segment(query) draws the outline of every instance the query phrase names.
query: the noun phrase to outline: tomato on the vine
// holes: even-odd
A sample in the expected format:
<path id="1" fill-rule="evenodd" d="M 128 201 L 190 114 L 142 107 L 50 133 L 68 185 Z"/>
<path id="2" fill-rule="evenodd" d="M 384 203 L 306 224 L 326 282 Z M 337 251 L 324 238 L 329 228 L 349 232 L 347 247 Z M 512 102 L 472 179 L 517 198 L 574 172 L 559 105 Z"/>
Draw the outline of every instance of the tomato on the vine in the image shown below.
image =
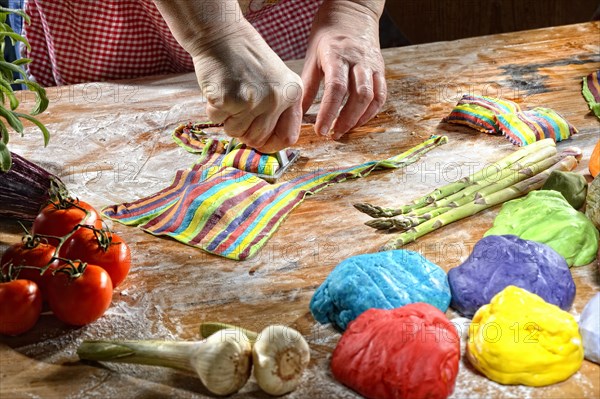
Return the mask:
<path id="1" fill-rule="evenodd" d="M 37 286 L 34 282 L 27 280 L 14 280 L 0 283 L 0 334 L 9 335 L 19 335 L 31 329 L 35 324 L 39 318 L 42 307 L 42 301 L 41 294 Z"/>
<path id="2" fill-rule="evenodd" d="M 48 303 L 55 316 L 62 321 L 70 325 L 81 326 L 88 324 L 96 320 L 104 314 L 111 304 L 113 289 L 110 277 L 106 271 L 98 266 L 74 261 L 72 266 L 65 264 L 59 266 L 53 277 L 48 283 L 47 289 L 48 295 Z"/>
<path id="3" fill-rule="evenodd" d="M 66 242 L 61 250 L 64 249 L 64 257 L 73 260 L 79 260 L 102 267 L 109 274 L 114 288 L 118 286 L 125 278 L 129 272 L 131 264 L 131 255 L 130 248 L 119 235 L 108 231 L 102 230 L 97 231 L 89 228 L 82 227 Z"/>
<path id="4" fill-rule="evenodd" d="M 27 236 L 22 242 L 11 245 L 4 253 L 0 261 L 0 265 L 4 267 L 12 263 L 13 267 L 26 266 L 20 269 L 16 278 L 22 280 L 29 280 L 35 282 L 42 293 L 43 300 L 46 296 L 46 287 L 47 281 L 51 276 L 52 271 L 58 266 L 59 262 L 58 260 L 51 261 L 56 248 L 49 244 L 36 240 L 30 236 Z M 41 275 L 42 268 L 48 266 L 47 270 Z"/>
<path id="5" fill-rule="evenodd" d="M 34 221 L 32 229 L 32 234 L 38 234 L 62 237 L 73 231 L 76 225 L 81 224 L 93 225 L 96 228 L 102 228 L 102 222 L 100 214 L 90 205 L 84 201 L 76 200 L 64 201 L 60 203 L 50 203 L 41 210 Z M 47 238 L 49 242 L 56 245 L 59 243 L 57 239 Z"/>

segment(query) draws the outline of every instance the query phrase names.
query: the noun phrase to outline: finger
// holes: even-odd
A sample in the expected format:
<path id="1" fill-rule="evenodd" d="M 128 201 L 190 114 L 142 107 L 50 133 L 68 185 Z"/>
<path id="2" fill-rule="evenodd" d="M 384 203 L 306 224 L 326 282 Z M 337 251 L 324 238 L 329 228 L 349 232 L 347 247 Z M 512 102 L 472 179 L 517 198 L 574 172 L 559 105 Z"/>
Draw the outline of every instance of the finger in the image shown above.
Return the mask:
<path id="1" fill-rule="evenodd" d="M 339 110 L 348 90 L 348 78 L 349 66 L 344 60 L 337 60 L 335 63 L 334 61 L 323 63 L 324 71 L 324 92 L 317 118 L 315 125 L 316 132 L 322 135 L 327 135 L 334 121 L 338 114 Z"/>
<path id="2" fill-rule="evenodd" d="M 209 103 L 206 107 L 206 113 L 210 121 L 214 123 L 222 123 L 230 117 L 230 113 L 220 108 L 217 108 L 213 106 Z"/>
<path id="3" fill-rule="evenodd" d="M 355 65 L 352 69 L 350 74 L 349 93 L 348 99 L 335 122 L 334 129 L 334 139 L 338 139 L 356 125 L 361 116 L 364 114 L 374 98 L 373 81 L 373 74 L 371 70 L 359 65 Z"/>
<path id="4" fill-rule="evenodd" d="M 272 115 L 268 117 L 265 113 L 255 118 L 244 136 L 240 140 L 249 146 L 256 148 L 260 148 L 264 146 L 273 132 L 274 129 L 281 114 Z"/>
<path id="5" fill-rule="evenodd" d="M 288 147 L 296 143 L 299 137 L 302 117 L 302 110 L 301 103 L 299 102 L 283 112 L 279 118 L 277 123 L 273 131 L 266 143 L 258 149 L 260 151 L 264 153 L 272 153 Z"/>
<path id="6" fill-rule="evenodd" d="M 302 100 L 302 106 L 303 114 L 306 113 L 314 101 L 318 92 L 320 83 L 322 78 L 322 74 L 317 65 L 316 61 L 309 59 L 304 66 L 301 76 L 304 86 L 304 92 Z"/>
<path id="7" fill-rule="evenodd" d="M 373 75 L 374 96 L 373 100 L 365 112 L 358 121 L 354 127 L 362 126 L 380 112 L 386 100 L 387 94 L 387 86 L 384 74 L 376 71 Z"/>
<path id="8" fill-rule="evenodd" d="M 232 137 L 236 137 L 240 138 L 243 136 L 245 136 L 248 130 L 255 118 L 252 112 L 243 112 L 238 114 L 231 116 L 224 121 L 224 129 L 225 133 Z"/>

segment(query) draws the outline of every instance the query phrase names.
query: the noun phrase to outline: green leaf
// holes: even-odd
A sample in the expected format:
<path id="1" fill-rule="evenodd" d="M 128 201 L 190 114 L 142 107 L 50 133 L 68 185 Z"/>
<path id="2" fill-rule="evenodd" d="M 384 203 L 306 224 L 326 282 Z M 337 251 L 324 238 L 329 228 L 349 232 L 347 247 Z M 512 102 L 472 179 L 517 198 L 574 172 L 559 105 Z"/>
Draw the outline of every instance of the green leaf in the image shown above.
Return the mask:
<path id="1" fill-rule="evenodd" d="M 24 19 L 26 23 L 30 24 L 30 18 L 23 10 L 19 9 L 13 9 L 2 7 L 0 7 L 0 13 L 4 13 L 15 14 L 20 16 Z"/>
<path id="2" fill-rule="evenodd" d="M 7 145 L 9 141 L 9 133 L 7 128 L 5 124 L 0 120 L 0 133 L 2 137 L 2 142 Z"/>
<path id="3" fill-rule="evenodd" d="M 28 63 L 32 62 L 32 59 L 28 58 L 20 58 L 20 59 L 13 61 L 12 64 L 15 65 L 19 66 L 24 64 L 28 64 Z"/>
<path id="4" fill-rule="evenodd" d="M 21 42 L 25 44 L 28 50 L 32 50 L 31 49 L 29 42 L 22 36 L 16 33 L 12 32 L 4 32 L 0 31 L 0 36 L 3 39 L 4 36 L 10 37 L 12 42 L 13 46 L 16 45 L 16 41 Z"/>
<path id="5" fill-rule="evenodd" d="M 50 134 L 46 127 L 39 121 L 35 118 L 29 115 L 20 113 L 14 113 L 19 117 L 28 120 L 36 125 L 41 131 L 43 135 L 44 139 L 44 146 L 47 146 L 50 138 Z"/>
<path id="6" fill-rule="evenodd" d="M 24 128 L 21 122 L 18 118 L 16 113 L 12 111 L 7 110 L 4 106 L 0 106 L 0 116 L 4 117 L 11 127 L 17 132 L 22 134 Z"/>
<path id="7" fill-rule="evenodd" d="M 0 171 L 5 172 L 6 172 L 10 169 L 12 165 L 12 161 L 10 152 L 7 147 L 6 144 L 1 141 L 0 142 Z"/>
<path id="8" fill-rule="evenodd" d="M 2 93 L 6 94 L 6 95 L 9 99 L 11 109 L 14 110 L 18 107 L 19 103 L 18 99 L 16 97 L 11 86 L 6 82 L 5 81 L 0 79 L 0 89 Z"/>
<path id="9" fill-rule="evenodd" d="M 36 102 L 34 107 L 30 113 L 33 115 L 37 115 L 46 110 L 49 104 L 49 101 L 46 95 L 45 89 L 40 85 L 35 82 L 28 80 L 22 79 L 18 79 L 13 82 L 17 84 L 22 83 L 26 85 L 29 90 L 33 91 L 37 94 L 36 98 Z"/>
<path id="10" fill-rule="evenodd" d="M 0 69 L 3 71 L 8 70 L 8 71 L 17 73 L 22 75 L 23 76 L 27 76 L 25 70 L 23 69 L 19 66 L 9 62 L 4 61 L 0 61 Z"/>

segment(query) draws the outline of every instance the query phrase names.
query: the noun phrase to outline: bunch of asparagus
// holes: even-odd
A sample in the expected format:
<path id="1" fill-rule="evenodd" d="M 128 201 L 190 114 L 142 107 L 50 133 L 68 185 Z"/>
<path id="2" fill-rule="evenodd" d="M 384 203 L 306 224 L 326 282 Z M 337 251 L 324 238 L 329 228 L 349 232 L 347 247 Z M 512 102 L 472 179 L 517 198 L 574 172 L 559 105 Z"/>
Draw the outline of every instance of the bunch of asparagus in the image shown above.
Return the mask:
<path id="1" fill-rule="evenodd" d="M 581 158 L 581 151 L 577 148 L 568 148 L 558 154 L 553 139 L 545 139 L 522 148 L 493 164 L 468 176 L 436 189 L 428 194 L 398 208 L 385 208 L 366 203 L 358 203 L 354 205 L 356 209 L 374 218 L 365 224 L 375 229 L 392 231 L 405 230 L 401 234 L 388 241 L 381 250 L 397 249 L 427 234 L 453 222 L 475 214 L 486 209 L 526 194 L 531 191 L 541 188 L 548 177 L 553 170 L 569 171 L 574 169 Z"/>

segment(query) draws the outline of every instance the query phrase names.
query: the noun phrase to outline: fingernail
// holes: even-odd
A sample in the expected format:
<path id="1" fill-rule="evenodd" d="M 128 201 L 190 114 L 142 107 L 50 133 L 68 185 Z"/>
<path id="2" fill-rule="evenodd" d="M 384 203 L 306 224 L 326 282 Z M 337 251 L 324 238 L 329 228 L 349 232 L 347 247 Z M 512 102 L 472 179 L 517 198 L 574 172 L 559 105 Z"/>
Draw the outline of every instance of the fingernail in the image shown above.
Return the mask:
<path id="1" fill-rule="evenodd" d="M 319 134 L 323 136 L 327 136 L 329 132 L 329 128 L 325 126 L 321 127 L 321 128 L 319 132 Z"/>

